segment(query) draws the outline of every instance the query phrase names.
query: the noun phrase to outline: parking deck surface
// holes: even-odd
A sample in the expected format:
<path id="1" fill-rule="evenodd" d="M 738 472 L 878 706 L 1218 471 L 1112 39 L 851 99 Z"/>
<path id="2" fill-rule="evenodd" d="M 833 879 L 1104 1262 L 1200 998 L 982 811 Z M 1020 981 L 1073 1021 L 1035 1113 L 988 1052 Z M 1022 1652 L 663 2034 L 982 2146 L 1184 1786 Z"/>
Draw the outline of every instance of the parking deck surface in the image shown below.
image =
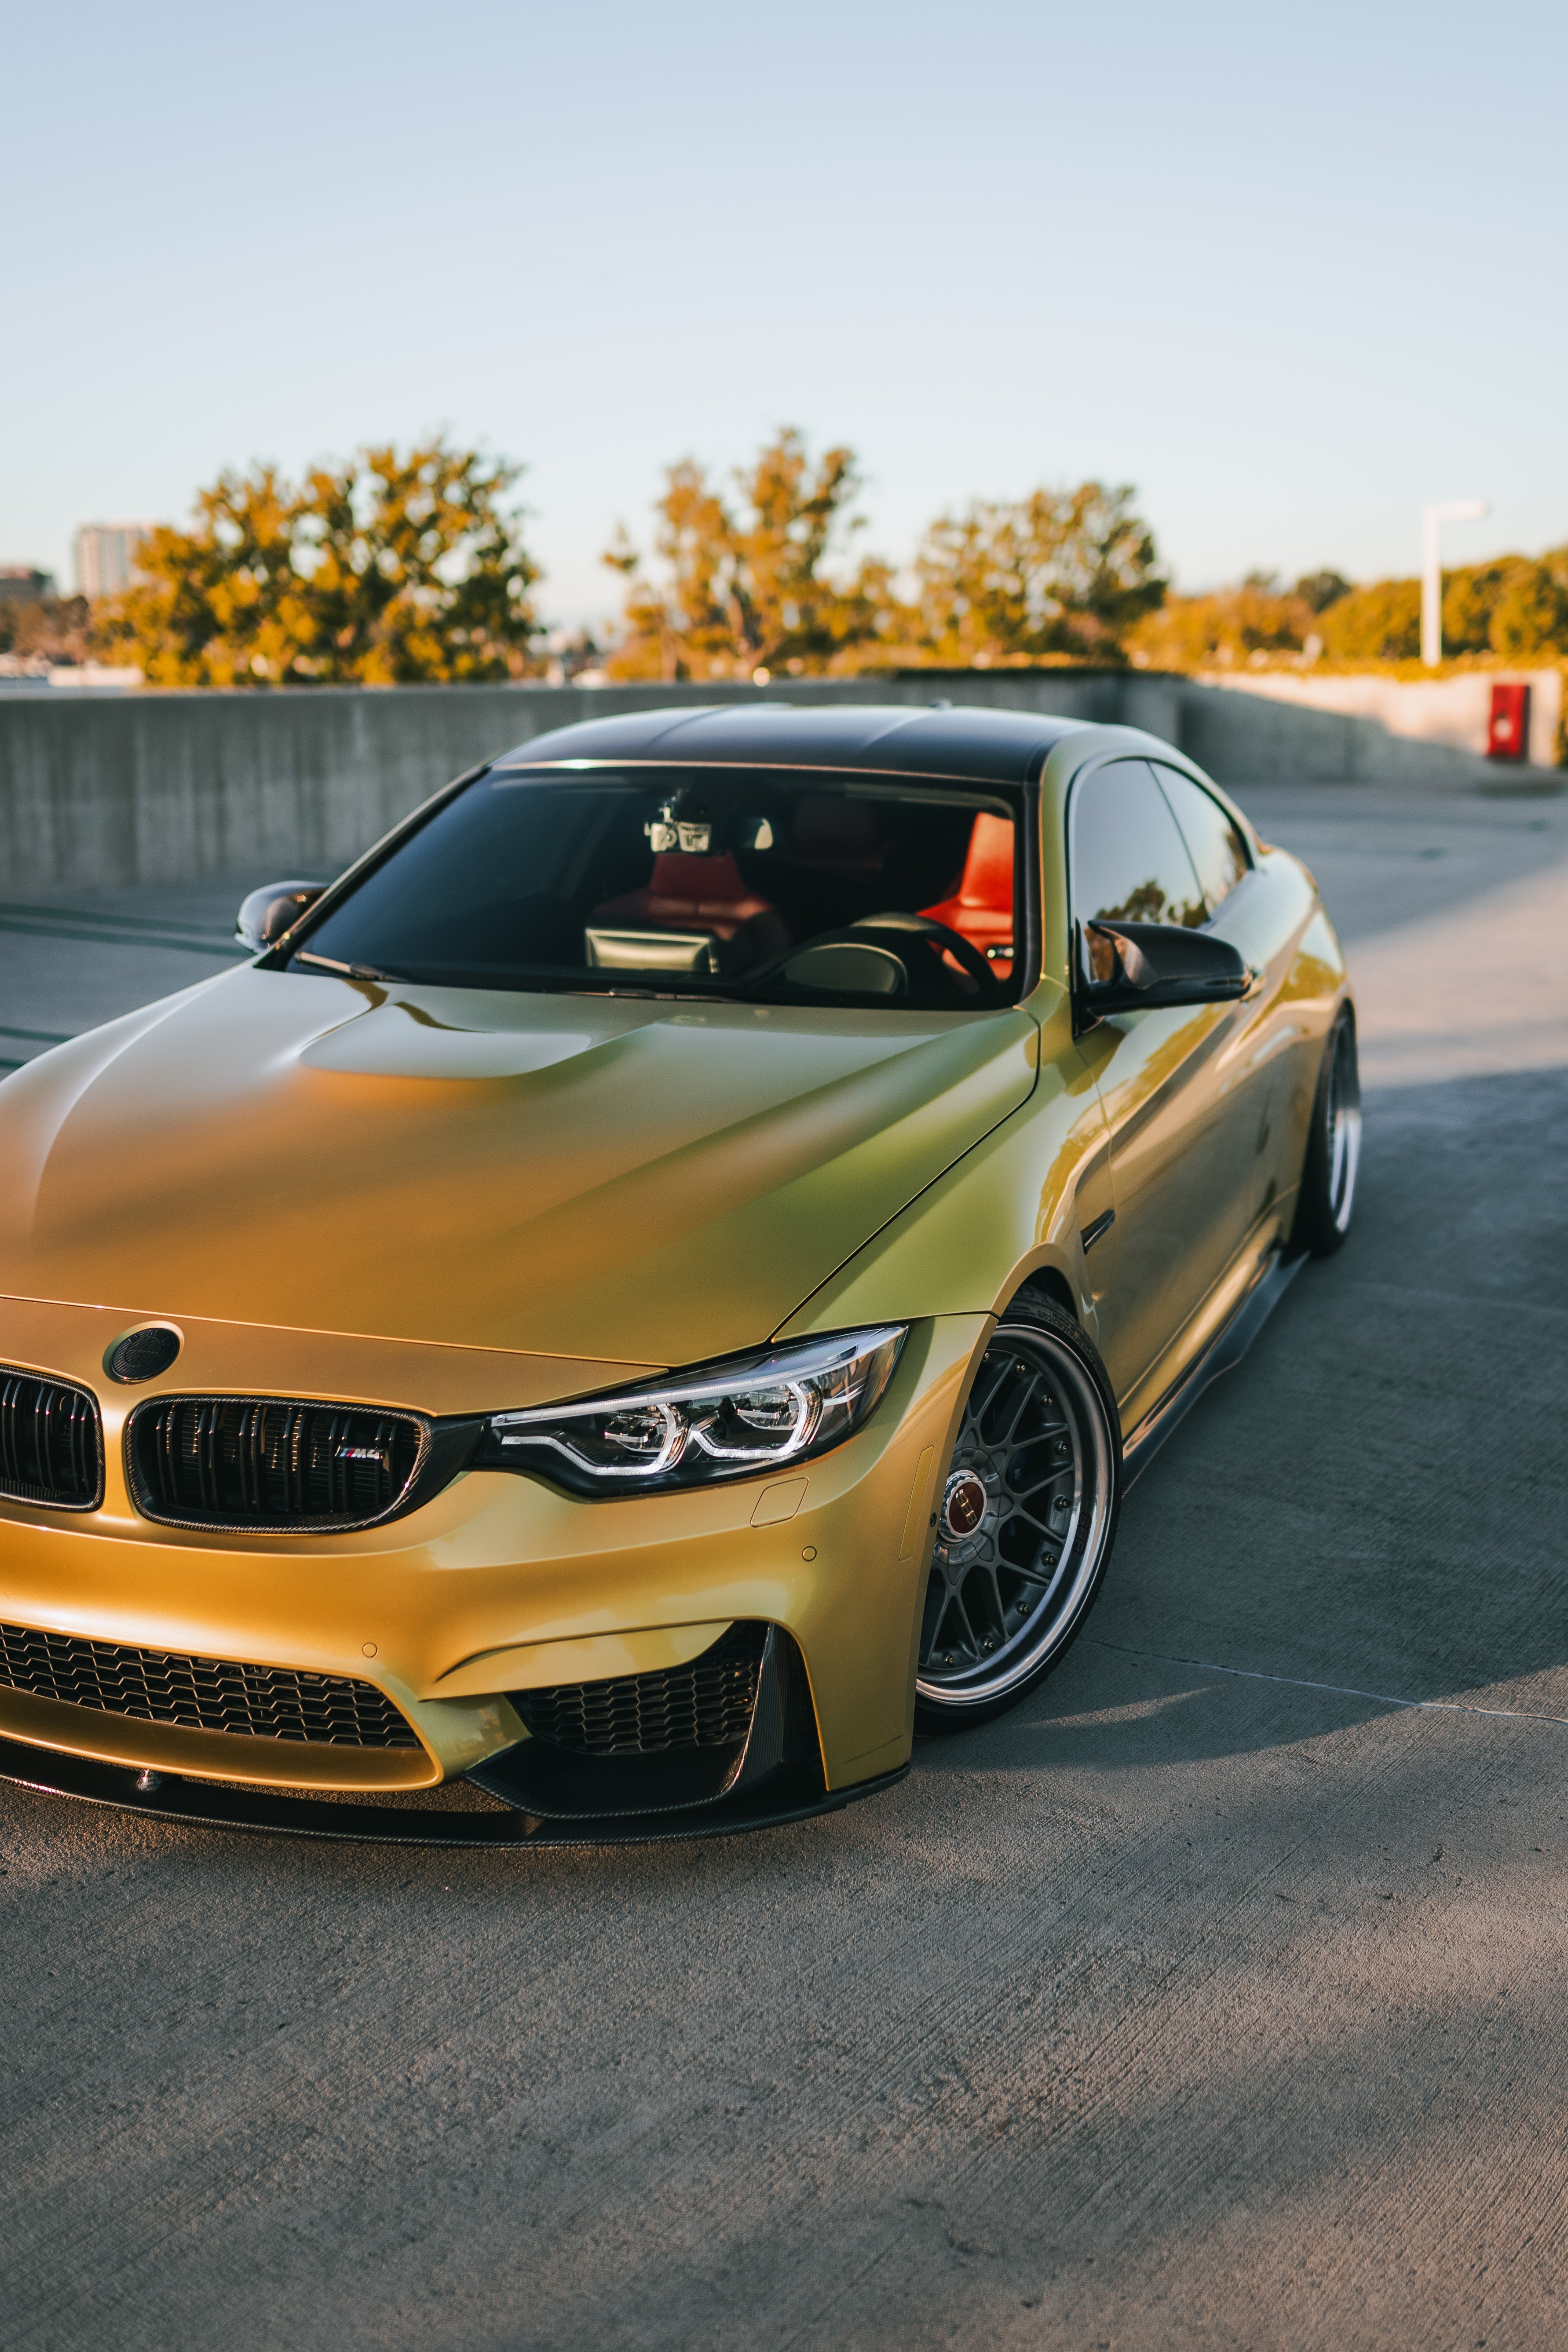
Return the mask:
<path id="1" fill-rule="evenodd" d="M 1358 1225 L 1340 1257 L 1302 1272 L 1240 1369 L 1215 1386 L 1134 1491 L 1091 1632 L 1032 1701 L 984 1731 L 919 1748 L 910 1780 L 885 1798 L 801 1828 L 729 1842 L 594 1853 L 387 1851 L 183 1830 L 0 1786 L 0 2267 L 6 2346 L 153 2347 L 1542 2347 L 1568 2342 L 1568 803 L 1321 788 L 1240 794 L 1265 832 L 1308 856 L 1342 927 L 1361 994 L 1368 1118 Z M 70 894 L 0 910 L 0 1056 L 17 1063 L 58 1037 L 217 968 L 241 878 L 157 893 Z"/>

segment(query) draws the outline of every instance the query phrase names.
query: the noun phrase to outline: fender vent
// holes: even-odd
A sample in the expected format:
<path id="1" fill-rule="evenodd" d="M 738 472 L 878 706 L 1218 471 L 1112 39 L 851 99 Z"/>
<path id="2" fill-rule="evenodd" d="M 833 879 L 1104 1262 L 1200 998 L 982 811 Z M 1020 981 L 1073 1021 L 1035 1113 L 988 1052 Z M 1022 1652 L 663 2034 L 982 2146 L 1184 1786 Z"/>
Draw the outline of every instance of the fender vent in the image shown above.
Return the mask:
<path id="1" fill-rule="evenodd" d="M 103 1458 L 100 1419 L 96 1399 L 84 1388 L 0 1365 L 0 1496 L 75 1511 L 96 1509 L 103 1497 Z"/>

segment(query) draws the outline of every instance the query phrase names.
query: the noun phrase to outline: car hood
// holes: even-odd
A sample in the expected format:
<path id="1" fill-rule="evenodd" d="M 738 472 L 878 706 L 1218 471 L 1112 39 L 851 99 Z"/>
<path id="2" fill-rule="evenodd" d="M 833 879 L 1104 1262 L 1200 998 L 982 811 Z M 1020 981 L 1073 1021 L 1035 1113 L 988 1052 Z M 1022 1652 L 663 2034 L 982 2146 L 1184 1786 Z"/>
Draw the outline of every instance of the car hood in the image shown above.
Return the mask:
<path id="1" fill-rule="evenodd" d="M 0 1295 L 123 1306 L 129 1314 L 193 1317 L 664 1366 L 754 1344 L 772 1333 L 858 1246 L 1027 1097 L 1037 1071 L 1038 1030 L 1023 1011 L 953 1015 L 789 1009 L 447 990 L 268 971 L 247 966 L 84 1036 L 26 1066 L 0 1087 Z"/>

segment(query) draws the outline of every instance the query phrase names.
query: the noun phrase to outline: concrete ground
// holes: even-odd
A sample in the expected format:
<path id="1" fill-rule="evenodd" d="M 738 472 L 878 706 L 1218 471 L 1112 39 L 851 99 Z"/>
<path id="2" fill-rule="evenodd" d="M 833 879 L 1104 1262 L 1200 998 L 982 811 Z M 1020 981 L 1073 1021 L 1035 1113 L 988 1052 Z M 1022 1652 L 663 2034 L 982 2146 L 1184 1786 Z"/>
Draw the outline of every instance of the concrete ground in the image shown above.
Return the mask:
<path id="1" fill-rule="evenodd" d="M 1250 2347 L 1250 2352 L 1568 2345 L 1568 803 L 1321 788 L 1242 795 L 1265 831 L 1309 857 L 1342 925 L 1362 991 L 1369 1091 L 1363 1198 L 1352 1243 L 1299 1277 L 1241 1369 L 1212 1390 L 1133 1493 L 1092 1632 L 1034 1699 L 990 1729 L 919 1748 L 912 1776 L 889 1796 L 799 1829 L 709 1844 L 584 1854 L 392 1852 L 183 1831 L 0 1787 L 0 1955 L 9 1989 L 0 2044 L 0 2336 L 12 2347 Z M 204 971 L 238 890 L 191 886 L 148 910 L 127 893 L 0 912 L 0 1010 L 21 1049 Z M 125 946 L 127 914 L 160 925 Z"/>

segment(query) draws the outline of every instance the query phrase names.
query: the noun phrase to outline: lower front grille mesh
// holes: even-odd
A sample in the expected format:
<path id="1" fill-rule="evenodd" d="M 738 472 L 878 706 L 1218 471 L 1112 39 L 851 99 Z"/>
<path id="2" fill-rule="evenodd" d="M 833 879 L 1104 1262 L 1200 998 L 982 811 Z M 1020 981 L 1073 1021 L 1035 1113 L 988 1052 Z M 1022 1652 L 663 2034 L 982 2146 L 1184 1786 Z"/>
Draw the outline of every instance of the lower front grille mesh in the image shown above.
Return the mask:
<path id="1" fill-rule="evenodd" d="M 410 1724 L 377 1687 L 363 1681 L 143 1649 L 0 1623 L 0 1687 L 134 1719 L 187 1728 L 314 1744 L 384 1748 L 416 1748 L 420 1744 Z"/>
<path id="2" fill-rule="evenodd" d="M 102 1496 L 102 1429 L 95 1399 L 83 1388 L 0 1365 L 0 1494 L 20 1500 L 74 1509 L 95 1509 Z"/>
<path id="3" fill-rule="evenodd" d="M 738 1622 L 709 1650 L 685 1665 L 635 1676 L 509 1694 L 511 1704 L 533 1737 L 580 1755 L 603 1756 L 659 1753 L 673 1750 L 738 1746 L 746 1739 L 756 1701 L 759 1671 L 768 1628 L 763 1622 Z"/>

